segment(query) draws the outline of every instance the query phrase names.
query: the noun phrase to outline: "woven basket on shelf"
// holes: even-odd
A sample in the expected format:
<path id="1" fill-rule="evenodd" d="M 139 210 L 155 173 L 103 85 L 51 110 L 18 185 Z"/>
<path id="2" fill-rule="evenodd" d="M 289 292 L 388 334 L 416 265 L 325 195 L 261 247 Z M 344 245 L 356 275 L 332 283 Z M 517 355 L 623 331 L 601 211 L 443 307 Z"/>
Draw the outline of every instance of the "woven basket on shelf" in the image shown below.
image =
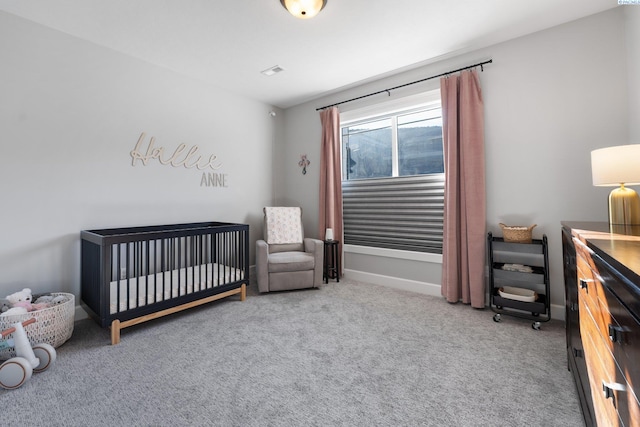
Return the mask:
<path id="1" fill-rule="evenodd" d="M 62 296 L 66 297 L 66 301 L 48 308 L 33 311 L 23 314 L 4 316 L 0 316 L 0 330 L 5 330 L 10 328 L 16 323 L 25 321 L 31 318 L 36 318 L 36 322 L 25 327 L 25 331 L 31 345 L 42 343 L 47 343 L 51 345 L 55 348 L 59 347 L 71 337 L 74 326 L 75 304 L 75 298 L 73 294 L 63 293 L 51 293 L 52 296 Z M 0 350 L 0 360 L 5 360 L 16 356 L 13 348 Z"/>
<path id="2" fill-rule="evenodd" d="M 521 243 L 532 243 L 532 229 L 537 226 L 535 224 L 528 226 L 508 226 L 500 222 L 500 227 L 502 228 L 504 241 L 506 242 Z"/>

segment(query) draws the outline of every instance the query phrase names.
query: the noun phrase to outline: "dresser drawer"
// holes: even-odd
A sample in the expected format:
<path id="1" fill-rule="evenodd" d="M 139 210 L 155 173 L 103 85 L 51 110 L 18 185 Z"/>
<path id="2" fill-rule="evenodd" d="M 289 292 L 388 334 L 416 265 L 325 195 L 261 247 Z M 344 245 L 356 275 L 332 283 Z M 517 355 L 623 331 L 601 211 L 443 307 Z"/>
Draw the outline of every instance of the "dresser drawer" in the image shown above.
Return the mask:
<path id="1" fill-rule="evenodd" d="M 574 239 L 578 255 L 576 261 L 578 281 L 578 293 L 585 298 L 590 308 L 601 334 L 609 339 L 609 348 L 620 365 L 627 374 L 628 382 L 633 385 L 636 396 L 640 396 L 640 323 L 619 300 L 610 288 L 616 288 L 620 279 L 613 275 L 599 257 L 595 255 L 581 242 Z"/>
<path id="2" fill-rule="evenodd" d="M 610 274 L 597 255 L 591 256 L 589 248 L 583 247 L 576 258 L 580 323 L 595 412 L 599 425 L 611 425 L 602 423 L 604 418 L 609 423 L 619 416 L 625 426 L 640 426 L 640 404 L 638 400 L 640 381 L 638 369 L 639 358 L 637 346 L 640 335 L 640 326 L 634 317 L 610 290 L 609 285 L 616 285 L 617 278 Z M 615 418 L 612 411 L 617 412 Z"/>
<path id="3" fill-rule="evenodd" d="M 578 256 L 577 259 L 578 283 L 578 292 L 579 298 L 584 300 L 585 305 L 589 308 L 590 313 L 594 320 L 599 333 L 603 337 L 611 337 L 606 344 L 610 352 L 614 353 L 614 346 L 616 338 L 621 336 L 621 328 L 611 313 L 610 303 L 607 299 L 607 292 L 602 284 L 603 279 L 599 274 L 590 267 L 582 257 Z"/>
<path id="4" fill-rule="evenodd" d="M 599 302 L 598 295 L 601 279 L 597 273 L 593 269 L 590 264 L 590 259 L 586 260 L 583 256 L 579 255 L 576 257 L 577 271 L 577 282 L 579 298 L 585 299 L 585 302 L 591 309 L 593 313 L 599 311 Z"/>
<path id="5" fill-rule="evenodd" d="M 625 387 L 623 383 L 616 382 L 616 365 L 611 355 L 603 344 L 600 334 L 584 298 L 580 298 L 580 326 L 582 334 L 584 350 L 596 421 L 598 426 L 615 426 L 624 425 L 618 414 L 617 401 L 626 400 L 626 396 L 623 395 Z M 609 391 L 605 396 L 604 390 Z"/>
<path id="6" fill-rule="evenodd" d="M 597 256 L 594 256 L 595 268 L 600 274 L 600 282 L 597 283 L 596 287 L 599 304 L 602 311 L 600 318 L 600 329 L 606 328 L 605 339 L 618 367 L 622 372 L 630 390 L 628 404 L 629 418 L 624 418 L 627 425 L 640 426 L 640 324 L 633 314 L 623 305 L 611 289 L 616 287 L 618 279 L 608 271 Z"/>

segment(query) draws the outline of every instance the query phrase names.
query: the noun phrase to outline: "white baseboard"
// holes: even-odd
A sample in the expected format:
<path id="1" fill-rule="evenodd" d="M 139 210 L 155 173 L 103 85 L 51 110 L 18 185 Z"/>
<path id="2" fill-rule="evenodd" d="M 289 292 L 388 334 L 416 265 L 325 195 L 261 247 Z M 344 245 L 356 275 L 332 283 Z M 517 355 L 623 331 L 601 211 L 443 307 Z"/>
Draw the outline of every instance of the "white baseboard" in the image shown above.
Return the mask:
<path id="1" fill-rule="evenodd" d="M 429 283 L 370 273 L 361 271 L 345 269 L 344 274 L 345 278 L 349 279 L 393 288 L 403 290 L 434 296 L 441 296 L 441 285 Z M 551 318 L 564 321 L 565 319 L 565 306 L 557 305 L 550 305 Z M 488 305 L 488 297 L 487 302 Z"/>
<path id="2" fill-rule="evenodd" d="M 345 269 L 344 274 L 345 278 L 353 280 L 385 286 L 397 289 L 435 296 L 441 296 L 440 290 L 441 286 L 438 284 L 433 284 L 388 276 L 353 270 Z"/>
<path id="3" fill-rule="evenodd" d="M 82 320 L 88 318 L 89 318 L 89 316 L 85 310 L 79 305 L 78 304 L 75 308 L 75 314 L 74 321 Z"/>
<path id="4" fill-rule="evenodd" d="M 550 305 L 551 317 L 553 319 L 565 321 L 565 306 L 561 306 L 552 304 Z"/>

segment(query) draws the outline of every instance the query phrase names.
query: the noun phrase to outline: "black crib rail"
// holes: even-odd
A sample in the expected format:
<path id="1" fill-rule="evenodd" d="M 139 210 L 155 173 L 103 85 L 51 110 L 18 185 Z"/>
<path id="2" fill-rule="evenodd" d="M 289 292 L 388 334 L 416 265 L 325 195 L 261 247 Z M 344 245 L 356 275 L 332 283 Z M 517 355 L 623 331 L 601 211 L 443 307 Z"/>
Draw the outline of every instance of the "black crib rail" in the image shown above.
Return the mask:
<path id="1" fill-rule="evenodd" d="M 104 328 L 114 320 L 126 321 L 210 296 L 249 284 L 249 225 L 218 222 L 194 223 L 81 231 L 82 260 L 81 267 L 81 302 L 90 315 Z M 114 281 L 116 290 L 116 311 L 111 313 L 111 288 Z M 120 301 L 123 296 L 125 303 L 123 307 Z"/>

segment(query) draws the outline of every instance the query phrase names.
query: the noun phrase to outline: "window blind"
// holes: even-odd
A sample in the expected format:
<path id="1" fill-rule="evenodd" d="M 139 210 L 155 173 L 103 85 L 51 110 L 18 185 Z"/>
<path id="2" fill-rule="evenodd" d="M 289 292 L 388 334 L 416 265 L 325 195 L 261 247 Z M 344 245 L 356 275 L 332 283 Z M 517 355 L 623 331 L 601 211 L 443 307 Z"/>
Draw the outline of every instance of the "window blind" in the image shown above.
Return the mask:
<path id="1" fill-rule="evenodd" d="M 444 173 L 413 176 L 342 181 L 343 201 L 344 243 L 348 244 L 379 247 L 420 252 L 442 253 L 444 194 Z"/>

